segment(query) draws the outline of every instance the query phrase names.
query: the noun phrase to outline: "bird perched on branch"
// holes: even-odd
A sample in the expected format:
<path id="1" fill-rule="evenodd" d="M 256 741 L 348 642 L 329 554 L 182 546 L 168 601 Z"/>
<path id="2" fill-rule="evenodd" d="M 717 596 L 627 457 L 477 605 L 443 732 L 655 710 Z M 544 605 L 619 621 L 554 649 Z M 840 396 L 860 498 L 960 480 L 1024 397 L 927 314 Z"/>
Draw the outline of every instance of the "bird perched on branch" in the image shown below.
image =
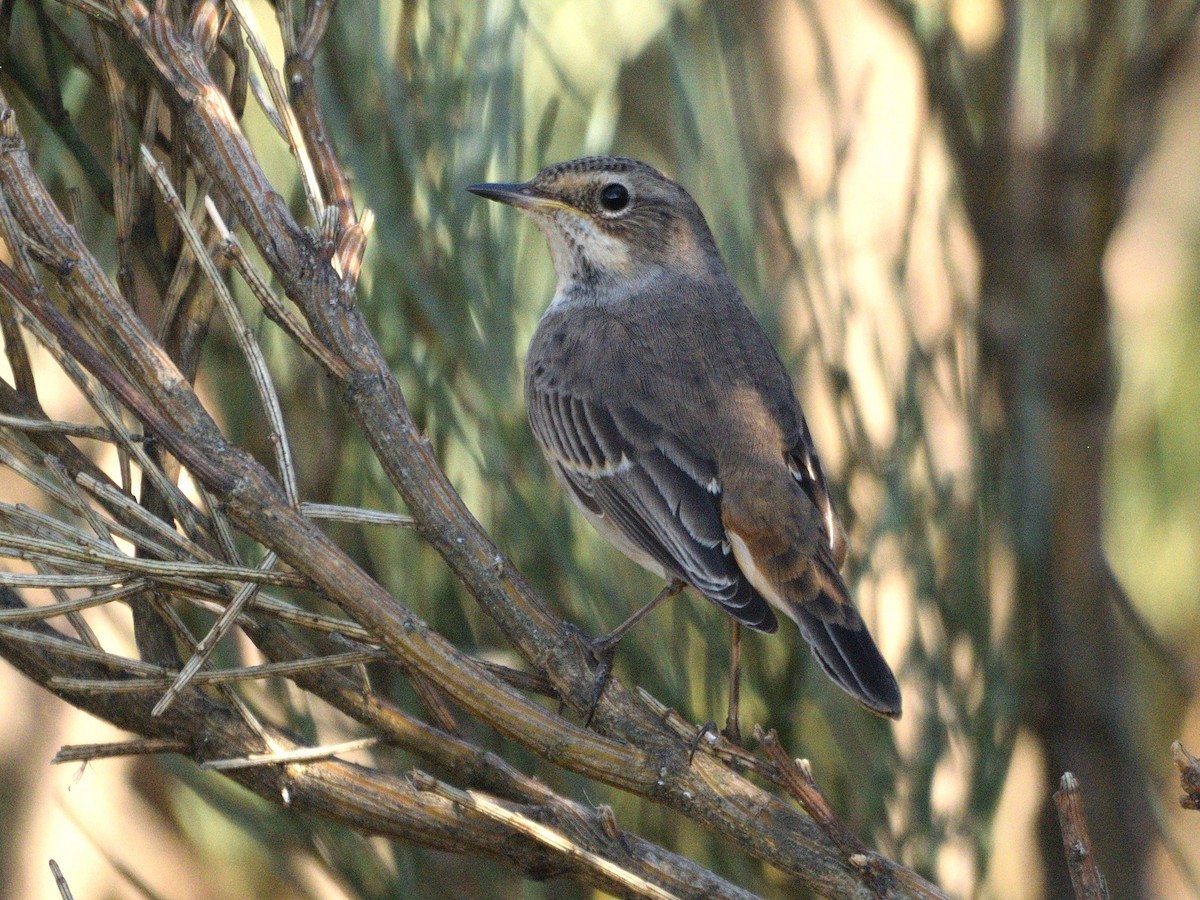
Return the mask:
<path id="1" fill-rule="evenodd" d="M 901 699 L 898 684 L 867 630 L 840 574 L 847 547 L 807 425 L 784 365 L 730 278 L 700 208 L 686 191 L 649 165 L 625 158 L 593 157 L 549 166 L 525 183 L 478 184 L 470 192 L 513 206 L 532 218 L 547 239 L 559 283 L 552 302 L 541 319 L 526 359 L 525 390 L 531 427 L 558 480 L 589 522 L 627 556 L 670 582 L 654 601 L 590 647 L 599 664 L 589 721 L 606 683 L 616 641 L 653 608 L 687 584 L 722 608 L 734 620 L 734 667 L 728 732 L 737 735 L 736 695 L 739 625 L 774 633 L 779 612 L 796 623 L 824 671 L 857 701 L 880 715 L 900 717 Z"/>

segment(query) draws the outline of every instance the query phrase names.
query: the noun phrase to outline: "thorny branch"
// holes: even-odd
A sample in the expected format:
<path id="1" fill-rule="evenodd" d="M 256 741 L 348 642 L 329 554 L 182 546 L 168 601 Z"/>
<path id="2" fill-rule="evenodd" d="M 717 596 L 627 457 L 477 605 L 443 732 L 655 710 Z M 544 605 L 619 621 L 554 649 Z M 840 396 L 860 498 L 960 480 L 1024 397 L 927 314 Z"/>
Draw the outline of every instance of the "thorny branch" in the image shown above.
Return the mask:
<path id="1" fill-rule="evenodd" d="M 675 721 L 613 680 L 588 731 L 525 693 L 547 687 L 578 715 L 587 707 L 593 672 L 574 628 L 557 618 L 489 538 L 450 486 L 353 300 L 372 217 L 356 213 L 312 84 L 313 60 L 333 4 L 314 0 L 297 28 L 287 3 L 278 4 L 285 45 L 288 94 L 266 55 L 252 15 L 239 3 L 226 21 L 211 2 L 198 4 L 184 24 L 166 6 L 111 0 L 78 6 L 96 21 L 94 54 L 112 107 L 119 276 L 114 284 L 38 178 L 8 100 L 0 94 L 0 224 L 13 264 L 0 264 L 0 321 L 17 386 L 0 383 L 0 460 L 78 513 L 77 526 L 55 525 L 16 508 L 1 510 L 4 554 L 34 562 L 37 572 L 4 575 L 14 585 L 101 590 L 81 599 L 59 594 L 53 609 L 31 607 L 0 587 L 0 655 L 69 702 L 154 742 L 111 752 L 182 751 L 199 762 L 265 757 L 223 772 L 260 795 L 359 829 L 450 851 L 498 856 L 536 878 L 562 872 L 623 896 L 746 896 L 744 892 L 686 860 L 619 830 L 611 814 L 568 801 L 456 734 L 447 700 L 512 741 L 573 772 L 652 799 L 689 817 L 821 893 L 867 897 L 886 884 L 888 896 L 937 896 L 937 891 L 908 870 L 872 853 L 869 885 L 846 840 L 741 775 L 736 753 L 714 747 L 695 754 Z M 457 649 L 377 584 L 314 523 L 319 512 L 298 497 L 282 416 L 253 339 L 226 289 L 217 261 L 229 258 L 271 316 L 323 366 L 412 515 L 403 522 L 431 544 L 534 671 L 511 677 Z M 313 756 L 292 737 L 257 721 L 229 683 L 281 673 L 387 741 L 419 755 L 463 788 L 392 777 L 372 768 Z M 277 476 L 223 436 L 190 387 L 210 315 L 217 308 L 229 320 L 270 415 Z M 41 409 L 17 322 L 57 354 L 107 424 L 87 437 L 116 442 L 126 466 L 119 485 L 94 465 Z M 237 122 L 250 73 L 247 39 L 270 90 L 269 110 L 301 167 L 314 228 L 303 228 L 268 181 Z M 103 651 L 76 617 L 78 640 L 49 629 L 43 617 L 116 601 L 133 603 L 143 662 Z M 375 693 L 358 665 L 383 657 L 399 665 L 421 694 L 434 725 L 408 714 Z M 215 672 L 206 655 L 226 629 L 238 626 L 270 661 L 256 671 Z M 341 608 L 345 620 L 309 613 L 268 594 L 272 585 L 304 590 Z M 308 324 L 306 329 L 272 292 L 232 235 L 239 227 Z M 222 616 L 210 636 L 196 641 L 174 611 L 177 603 L 200 604 Z M 177 486 L 180 466 L 199 484 L 202 503 L 193 503 Z M 149 291 L 164 313 L 155 328 L 138 316 Z M 227 94 L 208 62 L 221 53 L 232 70 Z M 241 558 L 234 532 L 261 545 L 258 563 Z M 132 465 L 149 486 L 140 505 L 130 490 Z M 118 405 L 144 426 L 148 441 L 128 433 Z M 53 303 L 43 278 L 65 297 L 67 313 Z M 114 536 L 134 542 L 136 557 L 115 549 Z M 153 183 L 167 202 L 168 216 L 152 203 Z M 38 473 L 58 466 L 67 484 Z M 118 72 L 116 59 L 134 59 L 130 72 Z M 134 278 L 138 264 L 157 277 Z"/>

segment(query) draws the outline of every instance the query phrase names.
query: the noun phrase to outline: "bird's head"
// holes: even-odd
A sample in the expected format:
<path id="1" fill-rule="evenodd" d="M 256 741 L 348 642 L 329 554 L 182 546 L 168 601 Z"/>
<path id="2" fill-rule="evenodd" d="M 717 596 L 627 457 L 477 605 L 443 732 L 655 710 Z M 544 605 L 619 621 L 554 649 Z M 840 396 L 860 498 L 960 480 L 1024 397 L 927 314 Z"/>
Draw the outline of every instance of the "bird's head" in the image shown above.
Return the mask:
<path id="1" fill-rule="evenodd" d="M 530 216 L 547 238 L 561 289 L 605 283 L 632 284 L 663 271 L 702 277 L 722 268 L 715 244 L 699 207 L 685 190 L 648 164 L 621 157 L 591 157 L 548 166 L 527 182 L 475 184 L 467 189 L 480 196 L 510 205 Z"/>

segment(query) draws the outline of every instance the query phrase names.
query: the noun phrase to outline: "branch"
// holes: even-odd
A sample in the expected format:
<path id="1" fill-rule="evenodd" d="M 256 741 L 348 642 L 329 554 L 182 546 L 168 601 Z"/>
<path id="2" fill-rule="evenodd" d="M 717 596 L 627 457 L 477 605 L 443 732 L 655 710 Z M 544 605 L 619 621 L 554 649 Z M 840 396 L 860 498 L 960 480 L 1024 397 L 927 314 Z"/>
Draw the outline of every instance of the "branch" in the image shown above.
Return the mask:
<path id="1" fill-rule="evenodd" d="M 761 728 L 756 726 L 755 734 L 769 758 L 778 769 L 784 786 L 840 851 L 848 865 L 858 872 L 863 884 L 874 896 L 885 897 L 911 896 L 933 898 L 944 898 L 948 896 L 919 879 L 909 879 L 910 873 L 869 849 L 837 816 L 816 784 L 809 761 L 792 759 L 779 743 L 775 731 L 764 733 Z"/>
<path id="2" fill-rule="evenodd" d="M 331 249 L 304 232 L 271 186 L 202 62 L 163 16 L 132 0 L 116 9 L 127 36 L 159 78 L 160 87 L 183 112 L 184 131 L 193 154 L 213 176 L 215 187 L 230 205 L 290 299 L 300 307 L 315 335 L 351 368 L 342 397 L 413 515 L 416 527 L 535 669 L 546 673 L 557 692 L 581 715 L 586 709 L 592 681 L 590 663 L 572 628 L 556 618 L 505 558 L 458 497 L 409 414 L 398 385 L 352 299 L 351 288 L 330 266 Z M 459 653 L 382 590 L 307 521 L 263 502 L 279 495 L 264 471 L 222 440 L 216 447 L 224 462 L 219 475 L 201 461 L 193 468 L 188 445 L 166 434 L 162 438 L 216 494 L 227 498 L 227 512 L 238 526 L 309 577 L 353 618 L 367 626 L 406 666 L 438 684 L 455 702 L 520 744 L 569 769 L 666 804 L 733 838 L 745 851 L 768 860 L 818 889 L 853 886 L 855 879 L 813 823 L 705 755 L 690 764 L 688 743 L 666 728 L 617 681 L 609 683 L 594 720 L 605 738 L 582 730 L 530 702 Z M 744 802 L 763 807 L 751 825 L 740 812 Z"/>
<path id="3" fill-rule="evenodd" d="M 283 609 L 258 598 L 237 610 L 247 584 L 277 583 L 310 591 L 340 607 L 360 638 L 379 645 L 416 682 L 434 686 L 460 709 L 552 763 L 678 810 L 821 894 L 868 896 L 860 868 L 825 831 L 786 802 L 755 785 L 713 753 L 692 754 L 687 737 L 617 681 L 610 684 L 596 713 L 597 734 L 567 720 L 440 636 L 364 572 L 249 453 L 226 439 L 190 387 L 189 366 L 175 364 L 62 215 L 34 171 L 11 109 L 0 94 L 0 208 L 13 210 L 6 240 L 18 261 L 26 251 L 39 262 L 67 300 L 68 317 L 29 272 L 0 264 L 0 289 L 43 330 L 47 340 L 94 377 L 185 467 L 210 501 L 202 512 L 180 495 L 170 513 L 183 520 L 188 542 L 165 542 L 159 528 L 155 551 L 135 558 L 58 539 L 19 534 L 26 552 L 42 553 L 57 570 L 40 578 L 107 579 L 115 568 L 151 579 L 166 623 L 178 621 L 166 600 L 184 595 L 211 598 L 278 665 L 363 649 L 342 635 L 314 632 L 309 646 L 281 627 Z M 231 222 L 238 222 L 307 322 L 314 352 L 326 365 L 344 402 L 410 510 L 413 527 L 440 555 L 544 682 L 578 714 L 587 707 L 594 675 L 575 628 L 555 617 L 464 506 L 410 415 L 402 394 L 353 299 L 367 226 L 354 223 L 345 183 L 308 93 L 296 95 L 300 120 L 320 130 L 309 194 L 320 219 L 313 230 L 301 228 L 262 170 L 205 58 L 214 37 L 198 21 L 194 32 L 178 32 L 166 6 L 115 0 L 97 12 L 125 53 L 136 59 L 171 113 L 172 183 L 189 184 L 184 159 L 200 194 L 209 189 Z M 353 827 L 459 852 L 498 854 L 532 875 L 563 871 L 610 891 L 631 890 L 585 858 L 550 848 L 488 816 L 369 770 L 330 760 L 281 764 L 231 770 L 250 789 Z M 687 862 L 611 829 L 606 816 L 571 805 L 455 735 L 405 715 L 374 695 L 366 681 L 322 664 L 320 670 L 288 668 L 294 680 L 387 738 L 416 749 L 464 777 L 497 785 L 522 818 L 553 824 L 575 844 L 678 894 L 734 896 L 738 890 Z M 154 717 L 151 696 L 83 690 L 90 681 L 113 678 L 109 655 L 90 656 L 36 622 L 21 630 L 43 638 L 40 663 L 12 629 L 0 631 L 0 652 L 64 699 L 150 739 L 185 742 L 199 762 L 298 750 L 290 736 L 253 722 L 226 693 L 232 712 L 192 684 Z M 329 9 L 316 2 L 288 67 L 303 78 Z M 262 572 L 240 561 L 229 524 L 279 558 L 291 571 Z M 909 871 L 872 855 L 896 896 L 931 896 L 935 890 Z M 212 252 L 193 235 L 177 266 Z M 305 132 L 288 128 L 297 158 L 305 157 Z M 320 213 L 321 192 L 334 199 L 337 215 Z M 164 473 L 142 452 L 143 476 Z M 178 627 L 172 636 L 186 649 L 191 635 Z M 85 463 L 72 459 L 66 469 L 77 479 Z M 70 444 L 62 433 L 38 438 Z M 163 147 L 148 133 L 142 143 Z"/>
<path id="4" fill-rule="evenodd" d="M 1072 884 L 1077 900 L 1108 900 L 1109 895 L 1106 883 L 1093 856 L 1091 840 L 1089 836 L 1078 783 L 1072 773 L 1068 772 L 1062 776 L 1060 790 L 1054 793 L 1053 798 L 1057 808 L 1067 862 Z"/>
<path id="5" fill-rule="evenodd" d="M 224 774 L 266 799 L 343 824 L 356 830 L 450 852 L 489 856 L 509 863 L 536 879 L 565 874 L 619 896 L 645 896 L 628 890 L 629 875 L 653 884 L 666 884 L 681 896 L 747 898 L 747 894 L 685 859 L 623 833 L 601 839 L 604 830 L 582 827 L 563 813 L 571 806 L 515 805 L 514 810 L 524 818 L 550 822 L 555 827 L 570 832 L 574 843 L 612 864 L 623 875 L 533 838 L 493 817 L 459 805 L 403 780 L 336 759 L 225 769 Z M 135 695 L 98 695 L 61 689 L 54 692 L 72 705 L 160 744 L 128 746 L 128 752 L 180 751 L 198 761 L 231 759 L 268 751 L 300 749 L 289 735 L 270 727 L 264 728 L 270 747 L 242 719 L 194 690 L 186 690 L 162 716 L 151 716 L 150 701 Z M 26 676 L 44 685 L 58 679 L 100 679 L 107 673 L 101 665 L 58 652 L 53 644 L 11 641 L 6 632 L 0 632 L 0 652 Z M 23 604 L 10 590 L 0 588 L 0 609 L 19 609 Z M 50 640 L 54 634 L 42 623 L 33 626 L 34 633 Z"/>

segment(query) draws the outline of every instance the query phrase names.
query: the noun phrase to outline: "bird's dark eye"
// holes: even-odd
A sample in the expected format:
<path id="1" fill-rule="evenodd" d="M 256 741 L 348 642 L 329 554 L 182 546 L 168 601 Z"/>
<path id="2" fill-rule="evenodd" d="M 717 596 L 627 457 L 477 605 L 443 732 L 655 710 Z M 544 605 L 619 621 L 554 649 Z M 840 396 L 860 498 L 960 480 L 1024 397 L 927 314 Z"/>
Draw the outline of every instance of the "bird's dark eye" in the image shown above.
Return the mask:
<path id="1" fill-rule="evenodd" d="M 619 211 L 627 206 L 629 199 L 629 193 L 626 187 L 619 183 L 610 183 L 600 191 L 600 204 L 606 210 L 612 212 Z"/>

